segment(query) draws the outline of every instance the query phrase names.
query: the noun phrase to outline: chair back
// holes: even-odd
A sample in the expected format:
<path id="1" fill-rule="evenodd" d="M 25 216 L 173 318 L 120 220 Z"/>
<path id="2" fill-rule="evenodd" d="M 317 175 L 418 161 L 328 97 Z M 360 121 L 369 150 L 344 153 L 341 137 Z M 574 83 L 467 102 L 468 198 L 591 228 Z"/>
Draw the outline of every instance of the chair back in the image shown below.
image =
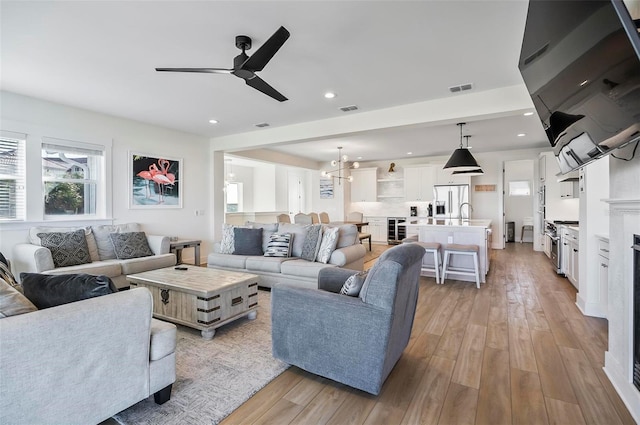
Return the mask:
<path id="1" fill-rule="evenodd" d="M 331 221 L 330 220 L 328 213 L 324 212 L 319 213 L 319 217 L 320 223 L 327 224 Z"/>
<path id="2" fill-rule="evenodd" d="M 353 221 L 362 222 L 363 218 L 363 213 L 361 212 L 353 211 L 355 212 L 350 212 L 347 216 L 347 221 Z"/>
<path id="3" fill-rule="evenodd" d="M 279 214 L 277 217 L 277 222 L 280 223 L 291 223 L 291 220 L 289 214 Z"/>
<path id="4" fill-rule="evenodd" d="M 318 214 L 314 212 L 313 212 L 308 215 L 310 215 L 312 220 L 312 224 L 316 224 L 320 223 L 320 220 Z"/>
<path id="5" fill-rule="evenodd" d="M 312 219 L 311 215 L 306 214 L 302 213 L 299 213 L 294 216 L 294 223 L 297 224 L 312 224 Z"/>
<path id="6" fill-rule="evenodd" d="M 523 217 L 523 226 L 533 226 L 533 218 L 531 217 Z"/>

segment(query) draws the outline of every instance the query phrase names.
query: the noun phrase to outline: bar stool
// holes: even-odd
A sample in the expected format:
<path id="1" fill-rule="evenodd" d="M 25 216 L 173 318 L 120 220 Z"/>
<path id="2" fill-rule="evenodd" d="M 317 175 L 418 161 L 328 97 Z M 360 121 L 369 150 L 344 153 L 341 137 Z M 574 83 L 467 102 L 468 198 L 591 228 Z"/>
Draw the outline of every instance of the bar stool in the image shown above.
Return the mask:
<path id="1" fill-rule="evenodd" d="M 477 289 L 480 289 L 479 265 L 478 257 L 479 247 L 478 245 L 446 244 L 444 251 L 444 257 L 442 275 L 442 285 L 444 283 L 447 273 L 471 276 L 475 276 Z M 448 265 L 451 255 L 472 256 L 474 263 L 474 268 L 460 268 L 462 267 L 450 268 Z"/>
<path id="2" fill-rule="evenodd" d="M 410 237 L 403 239 L 402 243 L 413 243 L 419 245 L 425 249 L 425 256 L 430 254 L 433 255 L 434 267 L 435 268 L 431 268 L 424 264 L 424 257 L 421 269 L 422 272 L 435 272 L 435 277 L 436 283 L 439 284 L 440 282 L 440 268 L 441 264 L 440 257 L 440 250 L 441 244 L 436 242 L 419 242 L 417 239 L 417 235 L 414 237 Z"/>
<path id="3" fill-rule="evenodd" d="M 532 236 L 534 231 L 533 224 L 533 218 L 531 217 L 523 217 L 523 224 L 521 230 L 521 234 L 520 243 L 524 242 L 523 241 L 524 232 L 528 230 L 532 232 Z"/>

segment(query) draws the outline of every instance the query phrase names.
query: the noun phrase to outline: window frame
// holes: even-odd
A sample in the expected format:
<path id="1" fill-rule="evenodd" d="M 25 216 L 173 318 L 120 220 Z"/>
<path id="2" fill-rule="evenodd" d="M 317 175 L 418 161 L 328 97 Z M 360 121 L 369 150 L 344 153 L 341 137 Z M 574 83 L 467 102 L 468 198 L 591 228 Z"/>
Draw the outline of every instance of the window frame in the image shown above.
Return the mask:
<path id="1" fill-rule="evenodd" d="M 14 180 L 16 194 L 14 198 L 15 204 L 15 217 L 0 216 L 0 223 L 19 222 L 24 222 L 27 217 L 27 209 L 26 205 L 27 201 L 26 170 L 26 153 L 27 135 L 23 133 L 12 132 L 3 130 L 0 130 L 0 140 L 10 142 L 16 142 L 17 148 L 17 154 L 16 175 L 10 174 L 0 174 L 0 180 Z"/>

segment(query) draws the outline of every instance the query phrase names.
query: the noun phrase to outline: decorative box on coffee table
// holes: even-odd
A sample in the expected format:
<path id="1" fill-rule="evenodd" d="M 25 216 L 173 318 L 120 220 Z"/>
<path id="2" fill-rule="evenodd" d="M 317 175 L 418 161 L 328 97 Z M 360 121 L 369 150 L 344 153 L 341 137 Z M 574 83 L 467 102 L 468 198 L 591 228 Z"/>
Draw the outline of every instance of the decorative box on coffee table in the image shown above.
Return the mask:
<path id="1" fill-rule="evenodd" d="M 210 339 L 215 335 L 215 329 L 225 324 L 244 316 L 255 320 L 258 303 L 258 291 L 259 275 L 192 266 L 182 270 L 170 267 L 126 276 L 132 287 L 145 287 L 151 291 L 153 297 L 154 317 L 200 330 L 203 338 Z"/>

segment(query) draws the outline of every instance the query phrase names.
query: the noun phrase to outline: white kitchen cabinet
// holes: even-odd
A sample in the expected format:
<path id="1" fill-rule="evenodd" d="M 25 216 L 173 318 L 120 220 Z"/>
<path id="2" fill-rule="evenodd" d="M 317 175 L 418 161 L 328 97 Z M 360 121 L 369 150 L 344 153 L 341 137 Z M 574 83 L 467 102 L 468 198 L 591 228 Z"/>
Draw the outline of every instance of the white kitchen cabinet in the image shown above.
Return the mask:
<path id="1" fill-rule="evenodd" d="M 579 273 L 579 245 L 578 232 L 571 228 L 567 228 L 567 240 L 569 251 L 568 253 L 565 273 L 570 282 L 578 289 Z"/>
<path id="2" fill-rule="evenodd" d="M 405 201 L 411 201 L 427 202 L 433 200 L 433 186 L 436 180 L 435 174 L 436 172 L 433 166 L 423 166 L 419 167 L 406 167 L 404 171 L 404 177 L 405 181 L 404 185 L 405 189 Z"/>
<path id="3" fill-rule="evenodd" d="M 387 239 L 387 222 L 386 217 L 364 217 L 365 221 L 369 223 L 369 225 L 363 227 L 363 231 L 371 234 L 372 242 L 381 242 L 386 243 Z"/>
<path id="4" fill-rule="evenodd" d="M 351 202 L 377 202 L 377 168 L 361 168 L 361 169 L 351 170 L 351 175 L 354 179 L 351 183 Z"/>
<path id="5" fill-rule="evenodd" d="M 598 239 L 598 255 L 599 267 L 598 280 L 599 302 L 600 308 L 603 309 L 604 316 L 606 317 L 608 313 L 607 309 L 608 303 L 608 289 L 609 251 L 609 244 L 608 240 Z"/>
<path id="6" fill-rule="evenodd" d="M 567 274 L 569 258 L 570 258 L 570 253 L 571 249 L 569 245 L 568 238 L 568 229 L 564 226 L 559 226 L 558 229 L 561 235 L 561 245 L 559 248 L 561 251 L 561 268 L 562 272 L 566 275 Z"/>
<path id="7" fill-rule="evenodd" d="M 571 181 L 565 181 L 559 183 L 560 191 L 560 197 L 564 199 L 570 199 L 574 198 L 578 196 L 578 191 L 576 190 L 577 182 Z"/>
<path id="8" fill-rule="evenodd" d="M 436 173 L 436 184 L 442 185 L 453 184 L 470 184 L 470 177 L 465 175 L 453 175 L 451 170 L 444 170 L 441 165 L 435 165 Z"/>

